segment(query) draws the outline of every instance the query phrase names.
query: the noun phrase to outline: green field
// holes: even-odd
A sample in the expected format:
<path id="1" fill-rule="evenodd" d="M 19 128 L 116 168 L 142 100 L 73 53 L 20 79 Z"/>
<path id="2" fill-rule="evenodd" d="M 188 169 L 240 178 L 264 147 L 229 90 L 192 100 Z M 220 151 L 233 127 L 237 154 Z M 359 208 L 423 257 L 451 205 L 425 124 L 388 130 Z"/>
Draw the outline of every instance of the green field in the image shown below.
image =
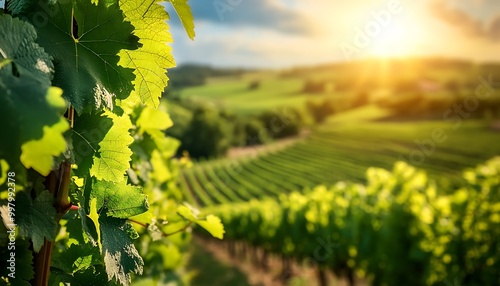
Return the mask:
<path id="1" fill-rule="evenodd" d="M 434 59 L 427 60 L 415 60 L 387 62 L 381 61 L 364 61 L 347 64 L 336 64 L 319 67 L 300 68 L 281 71 L 262 71 L 248 72 L 231 76 L 208 77 L 203 85 L 186 87 L 179 90 L 178 96 L 182 98 L 209 102 L 219 108 L 223 108 L 235 113 L 246 114 L 253 114 L 286 106 L 290 108 L 304 109 L 304 104 L 308 101 L 320 101 L 326 99 L 336 100 L 339 109 L 344 110 L 349 104 L 350 97 L 360 93 L 367 93 L 374 98 L 381 90 L 386 92 L 396 86 L 410 84 L 409 91 L 414 92 L 419 90 L 418 83 L 429 82 L 445 87 L 441 91 L 431 92 L 423 90 L 422 93 L 433 97 L 448 96 L 455 93 L 462 94 L 472 94 L 478 85 L 477 80 L 480 76 L 484 77 L 489 74 L 498 74 L 500 68 L 495 65 L 491 66 Z M 323 84 L 323 88 L 317 91 L 309 91 L 304 87 L 310 82 Z M 392 90 L 391 95 L 399 95 L 406 91 Z M 249 87 L 253 83 L 258 83 L 257 87 L 253 89 Z M 500 95 L 500 91 L 496 91 L 496 95 Z"/>
<path id="2" fill-rule="evenodd" d="M 316 127 L 307 138 L 300 139 L 291 146 L 275 151 L 264 152 L 256 157 L 207 161 L 195 164 L 193 168 L 184 170 L 181 180 L 181 186 L 191 203 L 202 206 L 243 201 L 310 188 L 320 184 L 331 185 L 339 181 L 363 182 L 366 170 L 370 167 L 378 167 L 390 169 L 396 161 L 403 160 L 414 166 L 427 170 L 431 177 L 444 184 L 459 182 L 463 169 L 474 166 L 500 153 L 500 132 L 492 127 L 492 123 L 480 120 L 463 121 L 460 126 L 442 121 L 398 122 L 376 120 L 384 113 L 374 107 L 363 107 L 332 118 L 324 125 Z M 441 130 L 443 134 L 438 142 L 432 141 L 434 130 Z M 415 142 L 427 142 L 422 148 Z"/>
<path id="3" fill-rule="evenodd" d="M 302 78 L 281 78 L 274 74 L 259 74 L 255 76 L 252 75 L 238 79 L 229 78 L 209 81 L 206 85 L 186 88 L 182 90 L 180 96 L 186 98 L 197 100 L 209 101 L 221 108 L 225 108 L 233 112 L 243 114 L 250 114 L 257 113 L 262 111 L 286 106 L 300 109 L 307 100 L 314 99 L 314 95 L 302 92 L 304 81 Z M 256 77 L 260 79 L 260 87 L 255 90 L 249 90 L 248 86 Z M 333 98 L 342 94 L 337 93 L 327 95 L 327 97 Z M 318 100 L 322 98 L 315 98 Z"/>

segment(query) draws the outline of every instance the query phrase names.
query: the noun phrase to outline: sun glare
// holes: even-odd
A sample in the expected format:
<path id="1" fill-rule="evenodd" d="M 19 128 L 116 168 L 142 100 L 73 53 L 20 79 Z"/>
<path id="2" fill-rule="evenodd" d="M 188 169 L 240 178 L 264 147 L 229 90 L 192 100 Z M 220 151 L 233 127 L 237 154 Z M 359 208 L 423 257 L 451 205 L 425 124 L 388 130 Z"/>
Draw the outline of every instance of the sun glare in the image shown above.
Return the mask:
<path id="1" fill-rule="evenodd" d="M 364 49 L 365 55 L 371 57 L 379 57 L 383 58 L 394 57 L 405 57 L 419 52 L 419 49 L 428 37 L 423 31 L 427 25 L 426 21 L 422 21 L 423 17 L 420 11 L 407 6 L 400 6 L 393 7 L 387 6 L 386 9 L 372 9 L 369 13 L 370 17 L 365 19 L 365 24 L 358 24 L 364 35 L 359 36 L 368 38 L 368 44 Z"/>
<path id="2" fill-rule="evenodd" d="M 400 56 L 408 55 L 412 47 L 411 48 L 412 39 L 403 25 L 390 25 L 382 30 L 378 36 L 373 39 L 373 43 L 369 49 L 368 53 L 373 56 L 381 57 Z"/>

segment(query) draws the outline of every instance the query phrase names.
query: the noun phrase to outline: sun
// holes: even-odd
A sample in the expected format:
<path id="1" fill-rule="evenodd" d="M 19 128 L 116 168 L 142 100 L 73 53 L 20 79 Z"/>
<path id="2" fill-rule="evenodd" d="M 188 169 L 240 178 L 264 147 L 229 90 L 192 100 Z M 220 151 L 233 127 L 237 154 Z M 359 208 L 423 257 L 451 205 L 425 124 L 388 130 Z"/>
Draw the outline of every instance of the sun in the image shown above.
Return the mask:
<path id="1" fill-rule="evenodd" d="M 373 44 L 370 50 L 370 54 L 377 56 L 389 56 L 397 54 L 405 53 L 407 51 L 407 47 L 406 47 L 408 39 L 406 37 L 405 29 L 400 26 L 392 25 L 381 31 L 379 35 L 373 39 Z"/>
<path id="2" fill-rule="evenodd" d="M 380 57 L 400 56 L 408 54 L 411 47 L 409 46 L 412 41 L 411 37 L 403 26 L 399 25 L 391 25 L 386 27 L 375 37 L 373 39 L 372 45 L 368 49 L 368 53 L 373 56 Z"/>
<path id="3" fill-rule="evenodd" d="M 404 14 L 396 15 L 385 25 L 380 25 L 376 34 L 372 34 L 370 45 L 367 47 L 366 51 L 368 56 L 383 58 L 394 57 L 407 57 L 420 54 L 422 53 L 422 49 L 429 40 L 429 35 L 432 30 L 429 26 L 428 21 L 423 20 L 426 18 L 419 13 L 421 12 L 411 10 L 413 11 Z"/>

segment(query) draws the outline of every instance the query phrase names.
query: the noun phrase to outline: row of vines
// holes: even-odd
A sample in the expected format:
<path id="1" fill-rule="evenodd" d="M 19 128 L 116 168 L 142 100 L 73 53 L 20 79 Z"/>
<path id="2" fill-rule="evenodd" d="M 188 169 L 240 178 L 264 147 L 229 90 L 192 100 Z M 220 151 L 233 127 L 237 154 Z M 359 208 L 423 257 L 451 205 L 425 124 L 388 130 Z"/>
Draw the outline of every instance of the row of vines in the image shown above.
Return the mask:
<path id="1" fill-rule="evenodd" d="M 252 199 L 273 196 L 275 197 L 284 192 L 297 191 L 323 184 L 332 184 L 340 180 L 363 182 L 365 170 L 371 166 L 390 168 L 396 158 L 405 158 L 413 151 L 415 134 L 411 134 L 411 129 L 395 133 L 386 130 L 358 131 L 359 127 L 339 131 L 333 128 L 315 131 L 310 136 L 284 149 L 266 152 L 254 158 L 233 158 L 201 162 L 182 171 L 181 188 L 191 203 L 204 206 L 246 201 Z M 463 139 L 462 136 L 472 138 L 467 130 L 453 136 L 458 137 L 442 145 L 426 159 L 422 167 L 434 178 L 447 178 L 438 182 L 446 185 L 460 183 L 460 170 L 485 160 L 500 150 L 494 143 L 486 149 L 483 145 L 471 145 L 469 141 Z M 481 130 L 483 138 L 487 136 L 498 136 Z M 479 149 L 481 155 L 477 156 Z"/>
<path id="2" fill-rule="evenodd" d="M 226 238 L 234 243 L 244 242 L 268 253 L 262 257 L 278 255 L 301 262 L 305 261 L 319 268 L 320 281 L 326 285 L 325 272 L 331 271 L 353 283 L 356 275 L 376 285 L 500 285 L 500 251 L 500 158 L 496 157 L 478 167 L 464 172 L 461 186 L 452 192 L 442 192 L 426 173 L 402 162 L 396 163 L 392 172 L 383 169 L 371 168 L 367 171 L 367 185 L 340 182 L 330 188 L 320 186 L 302 193 L 296 192 L 278 198 L 215 206 L 208 209 L 220 217 L 227 228 Z"/>

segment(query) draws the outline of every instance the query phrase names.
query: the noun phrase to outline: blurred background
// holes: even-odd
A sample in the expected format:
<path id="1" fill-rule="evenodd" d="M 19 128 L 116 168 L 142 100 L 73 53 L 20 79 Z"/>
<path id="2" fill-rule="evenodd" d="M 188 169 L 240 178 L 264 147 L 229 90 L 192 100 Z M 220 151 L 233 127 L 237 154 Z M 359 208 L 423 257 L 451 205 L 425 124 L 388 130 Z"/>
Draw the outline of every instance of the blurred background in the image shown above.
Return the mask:
<path id="1" fill-rule="evenodd" d="M 172 45 L 178 67 L 169 71 L 170 81 L 162 103 L 171 115 L 174 125 L 167 133 L 181 141 L 178 156 L 189 156 L 194 164 L 182 170 L 179 186 L 190 204 L 215 212 L 222 218 L 226 228 L 226 242 L 216 242 L 198 233 L 187 267 L 193 277 L 193 285 L 499 285 L 500 247 L 497 234 L 500 220 L 499 174 L 500 136 L 500 6 L 497 0 L 386 0 L 382 1 L 270 0 L 190 0 L 196 26 L 196 38 L 191 42 L 174 11 L 170 11 L 172 32 L 176 41 Z"/>

